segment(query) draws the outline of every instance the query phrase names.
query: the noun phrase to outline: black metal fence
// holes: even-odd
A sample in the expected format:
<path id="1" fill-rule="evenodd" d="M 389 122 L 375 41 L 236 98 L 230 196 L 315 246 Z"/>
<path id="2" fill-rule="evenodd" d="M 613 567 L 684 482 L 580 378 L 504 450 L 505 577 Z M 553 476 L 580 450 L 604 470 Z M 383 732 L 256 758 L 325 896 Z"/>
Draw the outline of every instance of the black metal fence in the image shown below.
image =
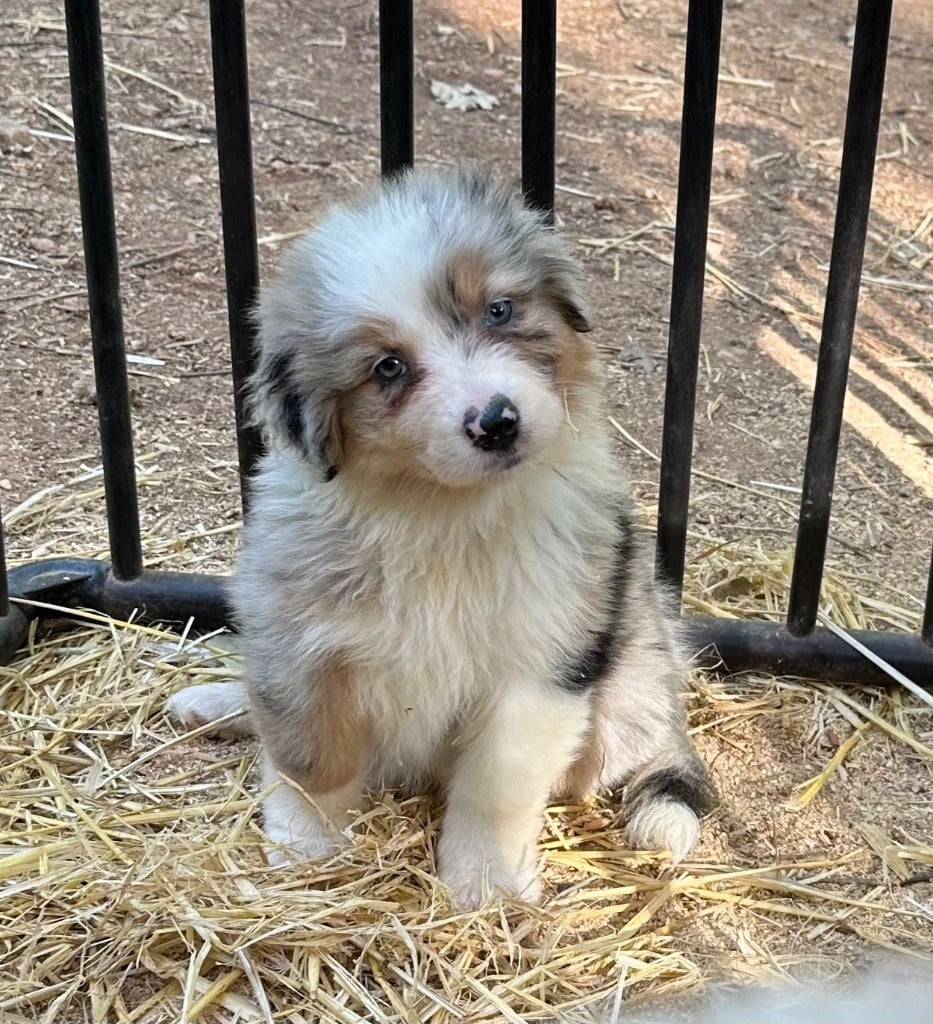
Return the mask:
<path id="1" fill-rule="evenodd" d="M 64 607 L 89 607 L 123 618 L 135 610 L 149 620 L 217 625 L 228 620 L 222 577 L 143 570 L 112 196 L 98 0 L 65 0 L 74 123 L 111 560 L 59 559 L 24 565 L 6 573 L 0 531 L 0 664 L 9 661 L 25 635 L 36 602 Z M 816 626 L 849 359 L 855 319 L 882 99 L 892 0 L 859 0 L 835 229 L 804 478 L 787 625 L 690 615 L 687 626 L 702 658 L 732 671 L 752 669 L 845 682 L 885 681 L 883 672 L 839 637 Z M 689 8 L 657 544 L 657 570 L 680 594 L 684 571 L 723 0 L 690 0 Z M 261 452 L 260 435 L 245 421 L 242 386 L 253 365 L 252 329 L 246 314 L 258 291 L 258 267 L 251 153 L 244 0 L 211 0 L 211 32 L 227 292 L 239 460 L 244 508 L 248 503 L 248 478 Z M 555 171 L 556 0 L 522 0 L 522 185 L 529 202 L 548 211 L 553 210 Z M 380 0 L 382 172 L 387 174 L 414 163 L 413 0 Z M 921 635 L 857 630 L 852 635 L 902 672 L 933 686 L 933 557 Z"/>

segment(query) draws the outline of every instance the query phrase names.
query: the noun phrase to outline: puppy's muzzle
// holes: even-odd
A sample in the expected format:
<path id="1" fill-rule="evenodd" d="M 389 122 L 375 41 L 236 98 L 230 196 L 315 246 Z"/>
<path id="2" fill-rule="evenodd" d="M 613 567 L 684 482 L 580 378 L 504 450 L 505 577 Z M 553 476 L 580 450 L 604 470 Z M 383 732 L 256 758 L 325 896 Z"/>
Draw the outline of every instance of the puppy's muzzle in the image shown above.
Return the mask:
<path id="1" fill-rule="evenodd" d="M 520 432 L 520 413 L 514 403 L 504 395 L 499 394 L 494 396 L 482 412 L 473 406 L 468 410 L 463 421 L 463 430 L 476 448 L 486 451 L 506 452 L 513 448 Z"/>

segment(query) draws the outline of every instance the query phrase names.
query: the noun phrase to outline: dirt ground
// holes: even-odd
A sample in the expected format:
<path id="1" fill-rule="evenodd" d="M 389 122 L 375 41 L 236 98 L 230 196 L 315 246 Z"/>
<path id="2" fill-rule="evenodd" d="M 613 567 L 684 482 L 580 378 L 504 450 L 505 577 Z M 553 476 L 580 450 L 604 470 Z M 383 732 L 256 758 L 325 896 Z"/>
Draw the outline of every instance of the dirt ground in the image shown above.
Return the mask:
<path id="1" fill-rule="evenodd" d="M 778 559 L 792 546 L 838 177 L 855 4 L 792 0 L 731 0 L 725 14 L 704 331 L 697 413 L 696 467 L 707 475 L 693 481 L 688 598 L 715 579 L 706 556 Z M 103 9 L 115 197 L 147 559 L 176 568 L 228 568 L 235 553 L 238 507 L 206 5 L 128 0 Z M 101 499 L 60 505 L 55 515 L 31 516 L 20 506 L 40 489 L 63 484 L 62 495 L 99 463 L 62 14 L 57 2 L 0 3 L 0 439 L 0 493 L 11 560 L 105 550 Z M 564 0 L 560 14 L 558 106 L 558 218 L 585 262 L 597 341 L 605 353 L 614 417 L 642 449 L 620 435 L 619 448 L 649 526 L 656 510 L 659 451 L 681 98 L 685 5 L 671 0 Z M 896 4 L 883 119 L 828 562 L 867 600 L 875 627 L 919 622 L 933 533 L 933 4 Z M 868 822 L 901 847 L 929 843 L 933 834 L 933 761 L 918 749 L 933 736 L 931 717 L 907 701 L 865 690 L 850 698 L 913 738 L 914 747 L 874 724 L 824 790 L 804 811 L 791 798 L 865 718 L 832 690 L 807 691 L 779 681 L 748 679 L 737 702 L 701 680 L 693 720 L 724 797 L 699 853 L 704 862 L 742 865 L 828 854 L 852 859 L 827 877 L 931 921 L 933 892 L 927 873 L 891 874 L 861 829 Z M 378 175 L 378 31 L 375 2 L 251 0 L 248 7 L 258 227 L 263 278 L 270 276 L 282 245 L 327 206 Z M 416 160 L 441 163 L 478 155 L 515 181 L 519 166 L 519 3 L 418 3 L 416 33 Z M 685 901 L 672 918 L 671 931 L 701 970 L 748 971 L 751 963 L 790 966 L 818 951 L 858 964 L 873 944 L 873 930 L 757 913 L 708 916 Z M 476 85 L 500 100 L 494 111 L 447 112 L 430 97 L 435 80 Z"/>

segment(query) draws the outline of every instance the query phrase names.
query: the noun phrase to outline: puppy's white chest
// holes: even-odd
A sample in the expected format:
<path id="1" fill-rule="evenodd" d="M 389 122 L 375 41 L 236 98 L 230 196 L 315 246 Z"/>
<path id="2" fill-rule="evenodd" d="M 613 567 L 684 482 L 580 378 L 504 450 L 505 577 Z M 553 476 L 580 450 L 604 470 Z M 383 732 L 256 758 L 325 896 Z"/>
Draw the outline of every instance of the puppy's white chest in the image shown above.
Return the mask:
<path id="1" fill-rule="evenodd" d="M 458 729 L 467 724 L 475 710 L 532 677 L 540 679 L 552 670 L 551 661 L 574 614 L 565 577 L 562 600 L 546 599 L 552 588 L 545 588 L 539 562 L 514 544 L 504 548 L 480 544 L 415 564 L 396 576 L 388 572 L 379 613 L 371 616 L 360 636 L 382 655 L 373 666 L 370 713 L 374 719 L 376 751 L 371 774 L 378 785 L 443 778 Z"/>
<path id="2" fill-rule="evenodd" d="M 514 524 L 485 535 L 476 531 L 399 556 L 386 564 L 380 601 L 366 613 L 364 629 L 374 648 L 382 651 L 382 664 L 401 680 L 395 685 L 413 701 L 417 698 L 453 708 L 509 684 L 516 675 L 547 673 L 556 651 L 564 649 L 579 630 L 584 613 L 583 598 L 592 576 L 584 548 L 556 532 L 543 516 L 534 521 Z"/>

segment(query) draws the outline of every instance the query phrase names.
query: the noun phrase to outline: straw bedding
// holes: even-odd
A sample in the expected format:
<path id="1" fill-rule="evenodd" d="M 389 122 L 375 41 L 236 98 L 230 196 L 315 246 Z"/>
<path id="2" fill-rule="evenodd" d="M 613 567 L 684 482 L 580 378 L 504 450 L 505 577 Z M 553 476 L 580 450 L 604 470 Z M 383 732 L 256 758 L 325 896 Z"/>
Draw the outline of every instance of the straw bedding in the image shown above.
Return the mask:
<path id="1" fill-rule="evenodd" d="M 328 862 L 290 870 L 269 868 L 263 859 L 255 744 L 178 734 L 161 712 L 166 696 L 176 688 L 237 671 L 229 636 L 180 634 L 86 614 L 68 629 L 34 628 L 27 651 L 0 672 L 0 706 L 5 721 L 0 751 L 0 1021 L 202 1021 L 375 1022 L 612 1020 L 631 1008 L 724 979 L 777 981 L 812 973 L 841 978 L 883 955 L 933 956 L 933 852 L 930 808 L 933 785 L 933 713 L 900 691 L 852 690 L 753 676 L 727 681 L 697 673 L 689 699 L 694 730 L 724 795 L 694 860 L 673 870 L 663 856 L 626 850 L 612 800 L 550 809 L 540 843 L 549 898 L 541 909 L 508 902 L 471 915 L 452 912 L 434 875 L 433 851 L 439 809 L 428 800 L 378 794 L 360 816 L 354 846 Z M 723 546 L 693 563 L 688 603 L 715 615 L 769 615 L 781 611 L 787 586 L 786 555 Z M 10 550 L 26 558 L 37 535 L 49 552 L 99 551 L 97 473 L 90 471 L 9 515 Z M 916 626 L 916 613 L 882 591 L 836 573 L 827 581 L 828 613 L 841 626 Z M 234 529 L 223 528 L 181 538 L 147 536 L 149 558 L 168 567 L 212 567 L 230 562 Z M 141 486 L 157 486 L 159 474 L 142 469 Z"/>

